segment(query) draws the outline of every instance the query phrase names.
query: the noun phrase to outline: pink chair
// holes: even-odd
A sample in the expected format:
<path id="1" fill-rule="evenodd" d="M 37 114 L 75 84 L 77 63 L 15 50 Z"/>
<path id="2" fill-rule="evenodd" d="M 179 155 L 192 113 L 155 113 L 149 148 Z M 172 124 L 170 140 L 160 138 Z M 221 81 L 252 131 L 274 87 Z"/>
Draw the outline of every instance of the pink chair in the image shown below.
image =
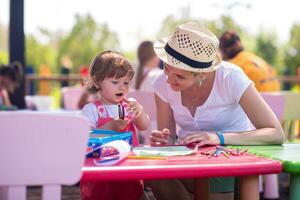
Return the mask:
<path id="1" fill-rule="evenodd" d="M 131 91 L 127 96 L 128 98 L 131 97 L 135 98 L 144 108 L 145 110 L 148 114 L 151 120 L 151 124 L 149 128 L 147 130 L 139 132 L 141 136 L 142 136 L 144 141 L 141 143 L 145 144 L 149 144 L 149 136 L 152 130 L 157 129 L 157 123 L 156 108 L 154 96 L 154 93 L 152 92 L 138 91 L 139 90 L 135 91 Z"/>
<path id="2" fill-rule="evenodd" d="M 61 199 L 61 185 L 72 185 L 78 182 L 81 177 L 81 169 L 84 162 L 88 137 L 89 127 L 88 123 L 83 117 L 63 114 L 52 114 L 32 112 L 0 112 L 0 158 L 1 162 L 0 169 L 0 199 L 13 200 L 26 200 L 26 186 L 31 186 L 42 185 L 43 189 L 42 200 L 56 200 Z"/>
<path id="3" fill-rule="evenodd" d="M 63 105 L 64 109 L 69 110 L 78 110 L 78 103 L 82 94 L 84 90 L 84 88 L 80 86 L 69 86 L 71 87 L 66 87 L 62 88 L 62 93 Z"/>
<path id="4" fill-rule="evenodd" d="M 284 113 L 285 104 L 285 100 L 284 96 L 279 93 L 261 93 L 261 95 L 266 102 L 273 111 L 277 117 L 280 122 L 282 122 Z M 264 191 L 264 198 L 271 199 L 275 199 L 279 198 L 279 189 L 278 178 L 276 174 L 271 174 L 269 175 L 264 175 L 265 180 Z M 260 186 L 262 189 L 262 180 L 260 180 Z"/>

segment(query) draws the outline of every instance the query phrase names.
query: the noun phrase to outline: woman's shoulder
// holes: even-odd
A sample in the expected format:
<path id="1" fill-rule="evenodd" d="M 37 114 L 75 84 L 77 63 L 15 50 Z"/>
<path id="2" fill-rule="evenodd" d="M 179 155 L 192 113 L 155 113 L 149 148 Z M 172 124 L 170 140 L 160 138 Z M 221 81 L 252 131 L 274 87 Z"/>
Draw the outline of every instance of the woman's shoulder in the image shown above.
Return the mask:
<path id="1" fill-rule="evenodd" d="M 223 60 L 220 64 L 220 66 L 217 70 L 218 75 L 219 73 L 219 78 L 223 79 L 234 78 L 239 74 L 243 76 L 244 74 L 243 70 L 235 64 L 224 61 Z"/>

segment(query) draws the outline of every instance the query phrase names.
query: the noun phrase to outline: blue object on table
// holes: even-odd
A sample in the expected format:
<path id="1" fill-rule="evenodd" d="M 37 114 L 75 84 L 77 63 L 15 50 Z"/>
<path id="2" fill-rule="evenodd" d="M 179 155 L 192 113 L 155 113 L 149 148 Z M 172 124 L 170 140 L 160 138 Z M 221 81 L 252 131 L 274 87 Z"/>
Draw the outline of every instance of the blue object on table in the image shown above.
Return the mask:
<path id="1" fill-rule="evenodd" d="M 101 153 L 101 147 L 102 145 L 112 141 L 118 140 L 122 140 L 128 142 L 131 146 L 132 144 L 132 132 L 118 132 L 110 130 L 104 130 L 94 129 L 90 131 L 90 137 L 88 143 L 87 153 L 87 157 L 100 157 Z"/>

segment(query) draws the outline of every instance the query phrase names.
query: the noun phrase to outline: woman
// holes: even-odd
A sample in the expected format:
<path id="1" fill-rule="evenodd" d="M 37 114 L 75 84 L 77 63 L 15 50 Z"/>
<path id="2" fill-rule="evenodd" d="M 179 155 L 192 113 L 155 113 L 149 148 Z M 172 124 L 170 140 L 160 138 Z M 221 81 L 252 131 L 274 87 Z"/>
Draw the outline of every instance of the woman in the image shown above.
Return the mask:
<path id="1" fill-rule="evenodd" d="M 9 98 L 9 93 L 15 92 L 14 91 L 16 87 L 18 87 L 21 80 L 22 74 L 22 65 L 18 62 L 14 62 L 9 65 L 0 64 L 0 110 L 4 110 L 17 109 L 12 104 Z"/>
<path id="2" fill-rule="evenodd" d="M 162 42 L 156 42 L 154 46 L 155 51 L 158 56 L 164 63 L 164 74 L 158 77 L 154 84 L 155 97 L 157 109 L 160 111 L 157 117 L 158 127 L 158 131 L 153 131 L 150 137 L 150 141 L 152 145 L 162 145 L 173 144 L 174 142 L 183 144 L 198 143 L 199 146 L 206 145 L 248 145 L 271 144 L 281 144 L 284 139 L 284 134 L 280 124 L 272 111 L 263 100 L 255 88 L 252 81 L 248 79 L 241 69 L 234 65 L 226 62 L 222 62 L 217 53 L 219 42 L 216 36 L 210 31 L 196 22 L 190 22 L 177 27 L 175 32 L 166 43 Z M 193 192 L 193 187 L 185 181 L 181 180 L 167 180 L 159 182 L 147 182 L 148 186 L 152 187 L 154 194 L 159 199 L 188 199 L 189 192 Z M 241 178 L 241 199 L 258 199 L 257 176 Z M 176 123 L 181 128 L 176 136 Z"/>
<path id="3" fill-rule="evenodd" d="M 156 77 L 161 73 L 161 69 L 159 67 L 159 59 L 155 53 L 153 47 L 153 43 L 150 41 L 143 41 L 139 46 L 137 51 L 137 55 L 139 64 L 138 66 L 136 79 L 135 88 L 136 90 L 140 90 L 149 92 L 153 92 L 152 84 Z"/>

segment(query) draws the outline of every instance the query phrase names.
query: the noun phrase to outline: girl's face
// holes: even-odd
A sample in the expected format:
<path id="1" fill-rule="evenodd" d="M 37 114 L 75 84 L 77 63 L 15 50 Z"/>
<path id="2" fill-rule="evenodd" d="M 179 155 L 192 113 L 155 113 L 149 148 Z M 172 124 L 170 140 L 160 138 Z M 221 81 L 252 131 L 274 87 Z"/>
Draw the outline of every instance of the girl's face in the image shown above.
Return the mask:
<path id="1" fill-rule="evenodd" d="M 128 95 L 129 86 L 131 79 L 127 76 L 123 76 L 125 77 L 117 78 L 114 77 L 110 78 L 106 78 L 102 81 L 101 81 L 99 85 L 100 86 L 100 90 L 101 100 L 104 102 L 102 103 L 111 104 L 117 104 L 121 102 L 122 98 L 126 97 L 127 93 Z"/>
<path id="2" fill-rule="evenodd" d="M 170 84 L 171 88 L 175 91 L 181 91 L 186 89 L 190 87 L 194 84 L 197 79 L 196 78 L 191 72 L 179 69 L 178 69 L 167 64 L 165 64 L 164 67 L 164 72 L 167 76 L 167 83 Z"/>

